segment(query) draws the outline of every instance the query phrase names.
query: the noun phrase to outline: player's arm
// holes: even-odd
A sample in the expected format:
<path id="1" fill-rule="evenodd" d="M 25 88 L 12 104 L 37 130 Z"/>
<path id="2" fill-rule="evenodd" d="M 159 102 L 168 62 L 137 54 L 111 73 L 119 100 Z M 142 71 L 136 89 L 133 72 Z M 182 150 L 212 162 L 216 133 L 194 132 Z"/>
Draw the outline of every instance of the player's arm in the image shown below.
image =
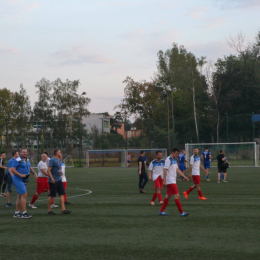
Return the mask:
<path id="1" fill-rule="evenodd" d="M 190 163 L 189 173 L 189 177 L 191 180 L 192 176 L 192 169 L 193 165 L 191 164 Z"/>
<path id="2" fill-rule="evenodd" d="M 141 175 L 142 166 L 142 162 L 140 160 L 139 162 L 139 175 Z"/>
<path id="3" fill-rule="evenodd" d="M 179 175 L 180 176 L 187 180 L 188 181 L 189 181 L 189 177 L 188 179 L 178 168 L 177 171 L 177 172 Z"/>
<path id="4" fill-rule="evenodd" d="M 206 174 L 207 172 L 201 164 L 200 163 L 200 167 Z"/>
<path id="5" fill-rule="evenodd" d="M 168 169 L 164 168 L 164 173 L 163 184 L 165 188 L 167 186 L 166 182 L 166 178 Z"/>
<path id="6" fill-rule="evenodd" d="M 44 175 L 49 176 L 48 173 L 49 172 L 46 172 L 45 168 L 42 168 L 41 171 Z"/>
<path id="7" fill-rule="evenodd" d="M 185 163 L 189 163 L 188 164 L 190 163 L 186 160 L 185 159 Z"/>
<path id="8" fill-rule="evenodd" d="M 11 170 L 12 168 L 11 167 L 7 167 L 7 169 L 12 178 L 13 178 L 13 174 Z"/>
<path id="9" fill-rule="evenodd" d="M 47 170 L 48 175 L 50 178 L 52 183 L 53 183 L 54 185 L 55 181 L 51 173 L 51 171 L 52 167 L 48 167 L 48 172 Z"/>
<path id="10" fill-rule="evenodd" d="M 38 177 L 36 173 L 32 167 L 30 167 L 30 172 L 34 174 L 35 179 L 37 179 L 37 177 Z"/>
<path id="11" fill-rule="evenodd" d="M 27 176 L 27 175 L 19 173 L 16 169 L 15 167 L 11 167 L 11 172 L 16 175 L 22 178 L 28 177 Z"/>

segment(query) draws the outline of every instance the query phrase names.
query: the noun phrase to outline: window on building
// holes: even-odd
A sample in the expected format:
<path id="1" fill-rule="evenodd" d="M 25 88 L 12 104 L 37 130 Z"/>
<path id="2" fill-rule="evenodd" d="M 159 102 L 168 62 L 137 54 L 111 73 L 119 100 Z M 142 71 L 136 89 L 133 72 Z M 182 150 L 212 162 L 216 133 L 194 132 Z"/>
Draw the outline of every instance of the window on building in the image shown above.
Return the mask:
<path id="1" fill-rule="evenodd" d="M 109 128 L 109 122 L 108 121 L 104 121 L 104 128 Z"/>

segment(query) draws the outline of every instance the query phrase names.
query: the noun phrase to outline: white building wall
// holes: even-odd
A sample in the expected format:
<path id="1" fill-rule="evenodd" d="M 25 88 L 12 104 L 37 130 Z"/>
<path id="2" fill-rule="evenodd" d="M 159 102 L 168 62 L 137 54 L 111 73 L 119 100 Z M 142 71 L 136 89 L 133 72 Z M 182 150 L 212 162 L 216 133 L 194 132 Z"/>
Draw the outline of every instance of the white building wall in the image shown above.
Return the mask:
<path id="1" fill-rule="evenodd" d="M 91 127 L 96 126 L 101 132 L 102 130 L 102 119 L 103 117 L 104 125 L 104 129 L 103 127 L 104 133 L 110 133 L 110 118 L 109 116 L 105 116 L 101 114 L 92 114 L 88 116 L 82 118 L 82 122 L 85 126 L 86 124 L 86 129 L 89 131 L 91 131 Z"/>

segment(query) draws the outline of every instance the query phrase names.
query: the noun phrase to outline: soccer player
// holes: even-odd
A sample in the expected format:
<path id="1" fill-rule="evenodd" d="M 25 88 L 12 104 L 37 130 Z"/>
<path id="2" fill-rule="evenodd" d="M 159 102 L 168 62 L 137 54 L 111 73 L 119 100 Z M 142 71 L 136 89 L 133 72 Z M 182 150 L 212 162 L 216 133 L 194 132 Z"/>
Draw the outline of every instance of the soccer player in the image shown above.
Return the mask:
<path id="1" fill-rule="evenodd" d="M 141 193 L 145 193 L 144 188 L 148 181 L 148 177 L 145 169 L 145 164 L 144 159 L 145 153 L 142 149 L 140 152 L 140 156 L 138 158 L 138 165 L 139 181 L 139 192 Z"/>
<path id="2" fill-rule="evenodd" d="M 13 184 L 13 174 L 11 170 L 12 165 L 15 160 L 19 157 L 19 153 L 18 151 L 14 151 L 13 150 L 12 155 L 11 159 L 8 161 L 7 168 L 7 193 L 6 197 L 7 201 L 6 207 L 13 207 L 13 204 L 11 202 L 11 196 Z"/>
<path id="3" fill-rule="evenodd" d="M 129 153 L 127 157 L 127 166 L 128 168 L 131 167 L 131 154 Z"/>
<path id="4" fill-rule="evenodd" d="M 218 166 L 218 183 L 221 183 L 221 177 L 222 173 L 224 175 L 224 179 L 223 182 L 229 182 L 226 180 L 227 172 L 227 167 L 225 166 L 225 162 L 229 164 L 229 163 L 226 158 L 222 149 L 221 148 L 219 155 L 217 156 Z"/>
<path id="5" fill-rule="evenodd" d="M 143 156 L 144 164 L 147 165 L 147 156 L 145 155 Z"/>
<path id="6" fill-rule="evenodd" d="M 202 200 L 206 200 L 205 196 L 204 198 L 203 196 L 200 185 L 200 167 L 206 174 L 206 170 L 202 167 L 201 162 L 199 154 L 198 156 L 199 151 L 197 147 L 195 147 L 194 150 L 194 155 L 191 156 L 190 163 L 189 179 L 193 178 L 194 185 L 190 187 L 187 191 L 183 192 L 184 195 L 186 199 L 188 199 L 188 195 L 193 189 L 197 188 L 198 193 L 199 195 L 199 199 Z"/>
<path id="7" fill-rule="evenodd" d="M 61 178 L 62 176 L 62 181 L 64 186 L 65 192 L 64 199 L 64 203 L 68 205 L 68 204 L 72 204 L 71 203 L 67 201 L 67 196 L 66 192 L 67 188 L 67 180 L 65 174 L 65 169 L 66 167 L 64 161 L 63 163 L 63 158 L 62 155 L 60 159 L 61 161 L 61 168 L 62 174 Z"/>
<path id="8" fill-rule="evenodd" d="M 62 210 L 62 214 L 69 214 L 72 212 L 70 211 L 65 209 L 64 199 L 65 191 L 63 183 L 61 177 L 62 173 L 61 170 L 61 166 L 60 162 L 61 152 L 59 149 L 55 149 L 54 152 L 54 156 L 50 159 L 48 168 L 48 172 L 49 180 L 48 179 L 50 190 L 50 194 L 48 198 L 48 215 L 55 215 L 55 213 L 51 211 L 52 200 L 55 196 L 56 198 L 56 193 L 58 193 L 60 197 L 61 206 Z"/>
<path id="9" fill-rule="evenodd" d="M 34 174 L 35 179 L 37 179 L 37 175 L 36 173 L 31 166 L 30 162 L 27 158 L 28 153 L 26 149 L 22 149 L 21 154 L 21 156 L 20 156 L 14 160 L 12 166 L 11 171 L 13 174 L 13 182 L 17 190 L 18 196 L 17 194 L 16 210 L 14 216 L 16 218 L 31 218 L 32 216 L 27 213 L 26 208 L 26 204 L 27 194 L 26 185 L 28 182 L 28 178 L 31 172 L 32 173 Z M 22 207 L 23 212 L 22 216 L 20 213 L 20 209 Z"/>
<path id="10" fill-rule="evenodd" d="M 0 159 L 0 188 L 1 192 L 0 197 L 6 197 L 6 195 L 4 191 L 6 187 L 7 181 L 7 175 L 5 173 L 5 169 L 6 169 L 8 168 L 3 165 L 5 164 L 4 159 L 6 158 L 6 154 L 5 152 L 1 152 Z M 2 186 L 3 183 L 3 188 Z M 1 189 L 2 187 L 2 191 Z"/>
<path id="11" fill-rule="evenodd" d="M 186 168 L 185 163 L 189 163 L 188 162 L 185 157 L 185 152 L 186 154 L 185 150 L 182 150 L 178 157 L 178 166 L 180 170 L 181 171 L 182 171 L 185 176 L 186 170 Z M 184 178 L 178 177 L 179 182 L 180 181 L 185 179 Z"/>
<path id="12" fill-rule="evenodd" d="M 211 159 L 211 153 L 209 151 L 208 147 L 206 147 L 204 152 L 202 152 L 201 159 L 201 160 L 203 159 L 204 164 L 204 168 L 206 171 L 206 175 L 205 177 L 206 181 L 210 181 L 209 176 L 210 163 Z"/>
<path id="13" fill-rule="evenodd" d="M 46 162 L 48 157 L 46 154 L 42 154 L 41 156 L 41 160 L 38 164 L 38 173 L 37 184 L 37 188 L 36 192 L 33 196 L 31 202 L 29 203 L 29 207 L 34 209 L 38 208 L 34 205 L 35 202 L 38 198 L 41 193 L 47 192 L 49 193 L 48 174 L 47 172 L 48 168 Z"/>
<path id="14" fill-rule="evenodd" d="M 178 208 L 181 217 L 184 217 L 189 215 L 189 213 L 184 212 L 182 208 L 182 206 L 179 199 L 179 195 L 178 188 L 176 182 L 177 173 L 181 176 L 188 181 L 190 180 L 178 169 L 177 160 L 179 153 L 179 149 L 175 146 L 171 151 L 171 155 L 165 160 L 164 173 L 163 183 L 166 188 L 167 186 L 167 193 L 160 211 L 158 215 L 162 215 L 167 216 L 168 214 L 164 211 L 166 208 L 172 195 L 174 195 L 175 201 L 175 203 Z"/>
<path id="15" fill-rule="evenodd" d="M 165 160 L 162 160 L 162 151 L 156 151 L 156 159 L 151 162 L 149 166 L 149 180 L 153 179 L 152 178 L 152 170 L 153 172 L 154 189 L 154 193 L 151 201 L 151 205 L 155 205 L 154 200 L 155 202 L 156 197 L 158 197 L 160 205 L 161 204 L 163 204 L 162 198 L 161 191 L 163 187 L 163 171 L 165 164 Z"/>

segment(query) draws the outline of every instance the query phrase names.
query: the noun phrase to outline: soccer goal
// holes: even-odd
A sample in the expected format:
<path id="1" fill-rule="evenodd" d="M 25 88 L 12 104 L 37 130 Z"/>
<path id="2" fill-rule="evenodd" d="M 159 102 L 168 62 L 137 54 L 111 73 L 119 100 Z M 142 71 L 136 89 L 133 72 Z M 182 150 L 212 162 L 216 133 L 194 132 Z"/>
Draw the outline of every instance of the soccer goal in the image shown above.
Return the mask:
<path id="1" fill-rule="evenodd" d="M 155 157 L 156 151 L 161 150 L 163 155 L 163 159 L 167 157 L 167 149 L 163 148 L 164 149 L 139 149 L 117 150 L 88 150 L 86 153 L 86 163 L 87 167 L 126 167 L 127 165 L 127 157 L 130 153 L 131 155 L 131 162 L 132 166 L 137 166 L 137 160 L 141 150 L 143 150 L 146 154 L 148 161 L 152 161 Z"/>
<path id="2" fill-rule="evenodd" d="M 66 169 L 67 168 L 73 168 L 74 166 L 73 160 L 71 156 L 72 155 L 69 155 L 63 160 L 65 164 Z"/>
<path id="3" fill-rule="evenodd" d="M 254 167 L 259 166 L 259 145 L 256 144 L 256 142 L 243 142 L 239 143 L 198 143 L 188 144 L 190 143 L 185 144 L 186 157 L 188 161 L 193 154 L 194 147 L 198 147 L 200 156 L 205 149 L 207 147 L 211 153 L 212 158 L 211 163 L 212 166 L 217 166 L 217 162 L 215 161 L 220 149 L 222 149 L 227 159 L 230 163 L 230 167 L 234 166 L 237 167 L 250 166 Z"/>

